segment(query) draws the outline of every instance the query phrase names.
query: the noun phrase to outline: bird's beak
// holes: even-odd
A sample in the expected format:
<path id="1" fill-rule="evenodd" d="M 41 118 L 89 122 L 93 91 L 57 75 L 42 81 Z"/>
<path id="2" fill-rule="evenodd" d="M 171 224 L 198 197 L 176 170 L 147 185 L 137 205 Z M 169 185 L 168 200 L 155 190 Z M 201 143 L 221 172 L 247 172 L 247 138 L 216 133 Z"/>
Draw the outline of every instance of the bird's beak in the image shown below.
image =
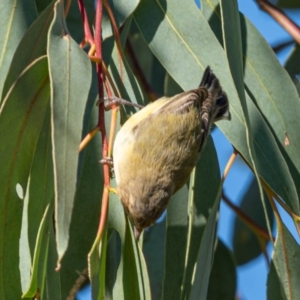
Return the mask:
<path id="1" fill-rule="evenodd" d="M 143 231 L 139 229 L 134 226 L 134 232 L 135 240 L 138 241 L 140 236 L 142 232 Z"/>

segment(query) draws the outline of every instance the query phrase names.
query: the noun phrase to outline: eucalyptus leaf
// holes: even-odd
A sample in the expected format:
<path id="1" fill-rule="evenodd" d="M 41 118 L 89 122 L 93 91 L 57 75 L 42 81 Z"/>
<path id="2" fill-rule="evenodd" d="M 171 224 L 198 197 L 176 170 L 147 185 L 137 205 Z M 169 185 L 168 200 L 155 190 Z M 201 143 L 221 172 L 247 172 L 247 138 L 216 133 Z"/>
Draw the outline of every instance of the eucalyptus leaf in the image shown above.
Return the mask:
<path id="1" fill-rule="evenodd" d="M 227 300 L 231 300 L 235 298 L 236 289 L 237 285 L 237 279 L 236 268 L 234 260 L 231 252 L 220 239 L 218 242 L 214 256 L 214 260 L 210 277 L 207 299 L 214 300 L 220 300 L 218 299 Z"/>
<path id="2" fill-rule="evenodd" d="M 19 255 L 18 249 L 21 225 L 23 203 L 18 196 L 16 190 L 16 185 L 19 184 L 23 189 L 25 195 L 31 165 L 39 135 L 43 122 L 50 95 L 47 64 L 47 59 L 42 57 L 28 66 L 17 79 L 12 88 L 1 104 L 0 109 L 0 129 L 1 143 L 5 146 L 0 147 L 0 162 L 1 166 L 0 177 L 0 182 L 4 188 L 0 190 L 0 225 L 2 232 L 2 237 L 0 240 L 0 257 L 4 258 L 1 263 L 0 272 L 0 297 L 3 299 L 17 299 L 21 297 L 20 274 L 18 268 Z"/>
<path id="3" fill-rule="evenodd" d="M 2 94 L 3 85 L 11 62 L 15 51 L 20 41 L 28 28 L 37 17 L 37 13 L 35 9 L 35 0 L 26 1 L 26 5 L 23 5 L 22 1 L 17 1 L 3 0 L 1 4 L 0 17 L 1 21 L 0 32 L 0 47 L 1 51 L 0 58 L 0 94 Z"/>
<path id="4" fill-rule="evenodd" d="M 51 111 L 54 176 L 55 198 L 55 212 L 57 248 L 59 256 L 58 266 L 68 246 L 69 234 L 69 230 L 76 188 L 78 161 L 78 149 L 81 139 L 85 104 L 91 84 L 91 64 L 86 54 L 72 38 L 68 35 L 63 12 L 63 6 L 59 0 L 54 7 L 54 17 L 49 31 L 47 52 L 48 52 L 49 69 L 51 86 Z"/>
<path id="5" fill-rule="evenodd" d="M 300 251 L 299 246 L 289 231 L 284 224 L 280 224 L 274 248 L 274 252 L 273 259 L 275 268 L 279 278 L 280 285 L 283 289 L 284 293 L 286 299 L 297 299 L 300 292 L 300 289 L 298 279 L 300 275 Z"/>

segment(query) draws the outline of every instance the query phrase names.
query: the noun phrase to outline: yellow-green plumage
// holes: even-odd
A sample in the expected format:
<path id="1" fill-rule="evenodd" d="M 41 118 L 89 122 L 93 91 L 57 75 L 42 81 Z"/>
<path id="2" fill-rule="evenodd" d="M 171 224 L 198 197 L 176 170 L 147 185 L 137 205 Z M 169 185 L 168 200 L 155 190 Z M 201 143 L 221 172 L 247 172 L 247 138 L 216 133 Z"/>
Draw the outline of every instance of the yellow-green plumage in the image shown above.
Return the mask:
<path id="1" fill-rule="evenodd" d="M 210 127 L 215 118 L 220 119 L 228 112 L 228 101 L 220 86 L 218 81 L 209 68 L 205 72 L 200 88 L 182 93 L 170 98 L 162 98 L 144 108 L 129 119 L 120 130 L 116 138 L 114 148 L 114 166 L 117 184 L 117 190 L 124 207 L 134 224 L 136 239 L 143 229 L 154 223 L 166 208 L 171 196 L 185 184 L 192 170 L 196 164 L 209 133 Z M 218 116 L 219 109 L 216 103 L 219 98 L 224 113 Z"/>

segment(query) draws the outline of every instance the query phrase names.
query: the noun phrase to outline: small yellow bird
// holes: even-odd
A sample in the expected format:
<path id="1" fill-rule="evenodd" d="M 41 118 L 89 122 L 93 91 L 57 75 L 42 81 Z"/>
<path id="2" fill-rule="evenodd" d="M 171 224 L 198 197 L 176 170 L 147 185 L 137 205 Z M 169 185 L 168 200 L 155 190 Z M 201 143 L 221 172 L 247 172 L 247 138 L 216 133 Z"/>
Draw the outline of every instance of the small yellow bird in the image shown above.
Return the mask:
<path id="1" fill-rule="evenodd" d="M 159 218 L 166 208 L 171 196 L 185 184 L 197 162 L 210 132 L 211 125 L 215 122 L 222 119 L 230 119 L 229 104 L 226 94 L 222 89 L 218 80 L 211 69 L 207 66 L 202 79 L 199 88 L 178 94 L 172 97 L 163 97 L 145 107 L 128 119 L 116 136 L 113 152 L 114 169 L 117 185 L 117 192 L 126 211 L 133 223 L 136 241 L 145 227 L 149 227 Z"/>

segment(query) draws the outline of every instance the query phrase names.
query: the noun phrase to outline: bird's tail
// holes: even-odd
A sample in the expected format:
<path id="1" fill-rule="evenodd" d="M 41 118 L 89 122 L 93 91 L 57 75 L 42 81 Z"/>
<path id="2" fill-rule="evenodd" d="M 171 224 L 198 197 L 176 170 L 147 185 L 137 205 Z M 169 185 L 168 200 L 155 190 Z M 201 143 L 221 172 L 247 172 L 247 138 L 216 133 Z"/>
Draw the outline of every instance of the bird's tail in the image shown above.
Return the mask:
<path id="1" fill-rule="evenodd" d="M 229 107 L 229 102 L 226 93 L 223 91 L 218 79 L 213 72 L 209 66 L 205 70 L 203 77 L 199 86 L 204 88 L 208 90 L 209 95 L 208 99 L 203 102 L 202 113 L 206 112 L 209 113 L 211 119 L 214 123 L 219 120 L 224 119 L 230 120 L 231 118 Z"/>

